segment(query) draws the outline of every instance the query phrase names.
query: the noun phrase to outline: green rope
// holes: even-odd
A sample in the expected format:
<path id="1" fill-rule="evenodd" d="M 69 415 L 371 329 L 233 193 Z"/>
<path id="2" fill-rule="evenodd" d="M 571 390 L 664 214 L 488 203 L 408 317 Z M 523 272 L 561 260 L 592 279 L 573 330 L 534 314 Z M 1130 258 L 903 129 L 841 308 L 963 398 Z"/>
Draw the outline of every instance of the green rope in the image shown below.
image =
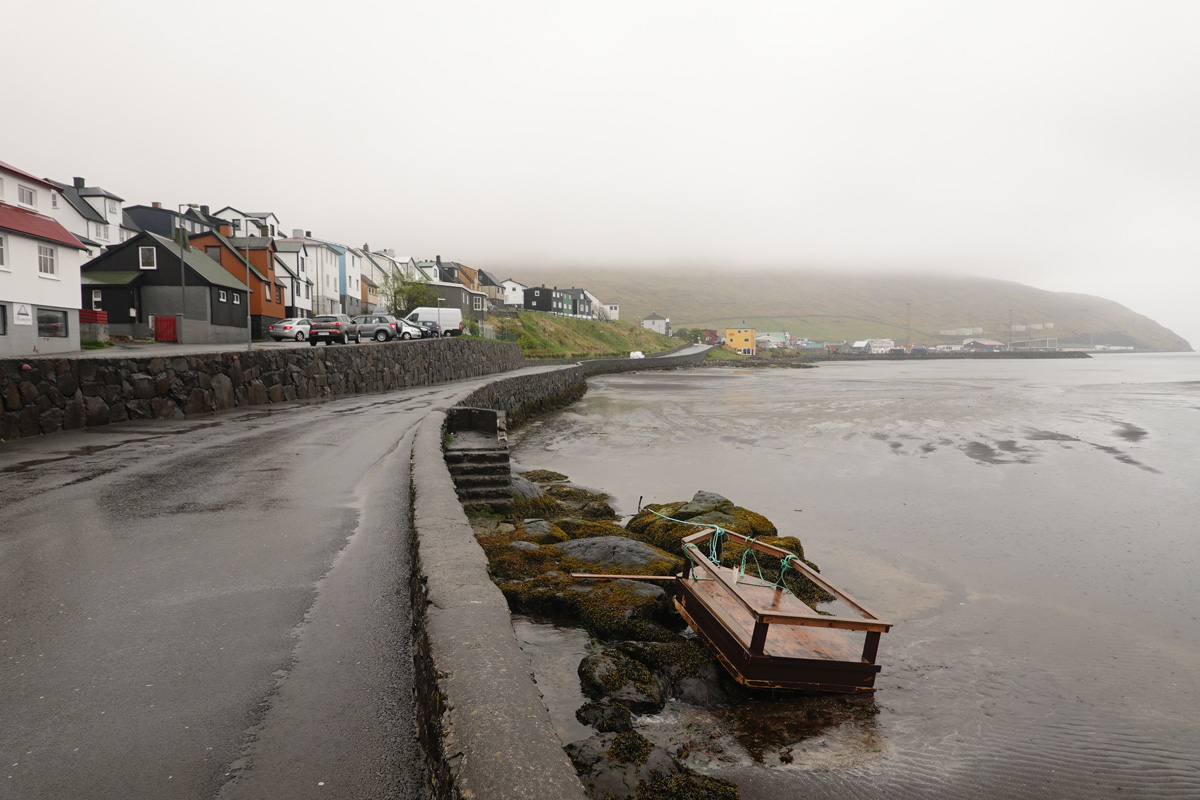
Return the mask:
<path id="1" fill-rule="evenodd" d="M 760 581 L 766 582 L 762 575 L 761 566 L 758 560 L 756 552 L 750 544 L 757 540 L 753 537 L 747 537 L 745 545 L 745 549 L 742 556 L 738 574 L 739 580 L 745 577 L 746 573 L 747 557 L 752 557 Z"/>
<path id="2" fill-rule="evenodd" d="M 728 531 L 717 525 L 709 523 L 697 523 L 676 519 L 647 508 L 648 511 L 664 519 L 682 524 L 690 525 L 698 527 L 713 528 L 715 532 L 713 537 L 709 541 L 709 559 L 714 563 L 719 564 L 719 556 L 720 546 L 724 538 L 728 537 Z"/>
<path id="3" fill-rule="evenodd" d="M 794 554 L 789 554 L 781 558 L 780 576 L 774 585 L 777 587 L 787 591 L 795 596 L 795 594 L 785 581 L 785 574 L 790 569 L 795 569 L 791 566 L 791 562 L 798 557 Z"/>

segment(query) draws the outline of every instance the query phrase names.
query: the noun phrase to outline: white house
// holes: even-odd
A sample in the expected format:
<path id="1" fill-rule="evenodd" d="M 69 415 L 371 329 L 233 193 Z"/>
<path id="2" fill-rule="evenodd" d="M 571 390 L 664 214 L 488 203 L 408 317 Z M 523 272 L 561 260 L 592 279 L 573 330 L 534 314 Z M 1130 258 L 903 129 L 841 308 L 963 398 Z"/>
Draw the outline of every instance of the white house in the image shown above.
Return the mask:
<path id="1" fill-rule="evenodd" d="M 342 313 L 339 290 L 340 284 L 340 276 L 339 263 L 344 252 L 340 253 L 338 248 L 328 243 L 312 238 L 309 231 L 295 229 L 292 237 L 281 240 L 283 242 L 297 242 L 305 245 L 307 277 L 313 281 L 311 310 L 314 315 L 321 315 Z M 275 245 L 279 249 L 279 240 Z"/>
<path id="2" fill-rule="evenodd" d="M 98 255 L 100 247 L 110 247 L 124 241 L 137 233 L 138 229 L 126 223 L 123 198 L 98 187 L 88 187 L 83 177 L 74 177 L 71 185 L 50 179 L 45 180 L 59 189 L 59 196 L 50 197 L 50 206 L 46 213 L 60 223 L 78 239 L 89 246 L 89 255 Z"/>
<path id="3" fill-rule="evenodd" d="M 641 326 L 655 331 L 664 335 L 670 335 L 670 326 L 669 319 L 653 313 L 642 319 Z"/>
<path id="4" fill-rule="evenodd" d="M 302 241 L 291 239 L 279 239 L 275 241 L 277 261 L 283 265 L 290 284 L 289 293 L 290 298 L 287 303 L 287 313 L 292 316 L 301 317 L 311 317 L 313 313 L 313 296 L 315 282 L 309 268 L 309 253 L 307 245 Z"/>
<path id="5" fill-rule="evenodd" d="M 232 224 L 234 236 L 268 236 L 272 238 L 284 236 L 283 229 L 277 216 L 272 212 L 243 212 L 229 205 L 215 212 L 212 216 L 228 221 Z"/>
<path id="6" fill-rule="evenodd" d="M 524 292 L 528 287 L 510 278 L 501 282 L 502 295 L 501 298 L 504 305 L 519 308 L 523 307 L 524 303 Z"/>
<path id="7" fill-rule="evenodd" d="M 75 351 L 79 349 L 79 314 L 81 299 L 80 267 L 86 258 L 87 248 L 61 224 L 43 211 L 65 203 L 59 189 L 51 183 L 0 161 L 0 357 Z"/>

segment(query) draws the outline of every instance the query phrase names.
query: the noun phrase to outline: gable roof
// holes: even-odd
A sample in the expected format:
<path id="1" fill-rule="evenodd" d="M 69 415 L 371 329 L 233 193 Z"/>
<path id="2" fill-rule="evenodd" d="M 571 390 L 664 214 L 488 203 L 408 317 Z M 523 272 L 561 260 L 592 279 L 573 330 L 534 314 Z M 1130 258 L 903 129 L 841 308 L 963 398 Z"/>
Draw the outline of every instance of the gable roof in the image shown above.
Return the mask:
<path id="1" fill-rule="evenodd" d="M 97 196 L 115 200 L 123 203 L 124 199 L 99 187 L 85 187 L 78 190 L 79 194 L 84 197 Z"/>
<path id="2" fill-rule="evenodd" d="M 243 266 L 249 266 L 250 271 L 257 276 L 260 280 L 267 281 L 268 279 L 254 264 L 247 259 L 239 249 L 243 245 L 238 243 L 246 240 L 228 238 L 215 230 L 190 235 L 189 239 L 211 236 L 216 238 L 221 244 L 232 252 Z M 251 248 L 256 249 L 261 249 L 261 245 L 257 248 L 252 242 Z M 261 240 L 252 238 L 251 242 Z M 204 257 L 212 259 L 208 255 Z"/>
<path id="3" fill-rule="evenodd" d="M 500 286 L 502 282 L 490 273 L 483 269 L 477 270 L 482 284 L 485 279 L 487 283 L 494 286 Z"/>
<path id="4" fill-rule="evenodd" d="M 83 271 L 81 275 L 81 284 L 86 285 L 127 285 L 146 273 L 138 271 Z"/>
<path id="5" fill-rule="evenodd" d="M 661 316 L 656 313 L 652 312 L 651 314 L 643 318 L 643 321 L 650 320 L 661 320 L 666 321 L 666 318 Z"/>
<path id="6" fill-rule="evenodd" d="M 76 237 L 69 232 L 57 221 L 47 216 L 25 209 L 0 202 L 0 229 L 24 235 L 32 238 L 59 244 L 81 250 L 88 249 Z"/>
<path id="7" fill-rule="evenodd" d="M 247 286 L 236 278 L 217 262 L 201 250 L 189 247 L 183 252 L 182 259 L 185 264 L 207 281 L 212 284 L 245 291 L 249 291 Z M 181 250 L 180 245 L 172 240 L 147 231 L 140 236 L 149 237 L 168 250 L 176 259 L 180 257 Z M 126 241 L 128 242 L 136 241 L 138 237 Z"/>
<path id="8" fill-rule="evenodd" d="M 73 185 L 63 183 L 50 179 L 46 179 L 56 187 L 71 206 L 86 220 L 103 224 L 107 224 L 107 220 L 89 203 L 83 197 L 79 191 L 75 189 Z"/>
<path id="9" fill-rule="evenodd" d="M 48 189 L 57 189 L 54 185 L 44 179 L 35 176 L 0 160 L 0 171 L 6 171 L 21 178 L 28 180 Z"/>

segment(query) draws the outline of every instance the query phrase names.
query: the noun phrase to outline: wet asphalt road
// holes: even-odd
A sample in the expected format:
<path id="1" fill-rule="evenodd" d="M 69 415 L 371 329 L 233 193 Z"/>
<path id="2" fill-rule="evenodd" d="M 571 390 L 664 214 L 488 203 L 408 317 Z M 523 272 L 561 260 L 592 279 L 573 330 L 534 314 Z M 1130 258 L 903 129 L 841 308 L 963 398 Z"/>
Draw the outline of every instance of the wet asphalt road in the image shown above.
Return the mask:
<path id="1" fill-rule="evenodd" d="M 424 796 L 412 715 L 407 493 L 412 428 L 434 405 L 473 384 L 460 382 L 321 404 L 277 406 L 185 421 L 146 421 L 0 444 L 0 798 L 407 798 Z"/>

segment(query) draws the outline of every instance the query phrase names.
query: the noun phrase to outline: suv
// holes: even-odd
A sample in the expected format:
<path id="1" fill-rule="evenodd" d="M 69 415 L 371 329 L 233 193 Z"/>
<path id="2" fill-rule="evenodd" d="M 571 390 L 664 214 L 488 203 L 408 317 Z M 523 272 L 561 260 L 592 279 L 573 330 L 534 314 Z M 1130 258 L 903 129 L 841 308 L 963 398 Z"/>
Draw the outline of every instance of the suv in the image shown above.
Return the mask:
<path id="1" fill-rule="evenodd" d="M 334 315 L 323 315 L 317 316 L 312 319 L 308 337 L 309 345 L 314 346 L 320 341 L 324 340 L 328 345 L 336 341 L 343 344 L 352 339 L 357 344 L 362 340 L 357 326 L 346 314 L 338 314 Z"/>
<path id="2" fill-rule="evenodd" d="M 357 325 L 359 334 L 369 338 L 373 338 L 378 342 L 383 342 L 397 337 L 401 334 L 399 322 L 395 317 L 384 314 L 368 314 L 355 317 L 352 321 Z"/>

